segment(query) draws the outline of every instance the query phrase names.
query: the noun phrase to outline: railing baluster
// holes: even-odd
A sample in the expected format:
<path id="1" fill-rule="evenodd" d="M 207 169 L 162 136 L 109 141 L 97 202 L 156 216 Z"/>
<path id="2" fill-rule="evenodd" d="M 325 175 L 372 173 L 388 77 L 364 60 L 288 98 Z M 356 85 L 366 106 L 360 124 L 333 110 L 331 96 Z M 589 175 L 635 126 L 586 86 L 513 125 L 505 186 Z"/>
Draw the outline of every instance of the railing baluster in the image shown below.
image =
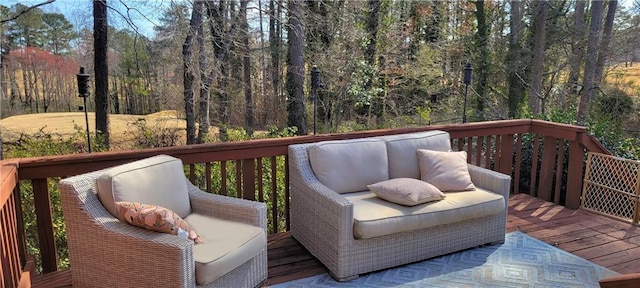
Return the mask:
<path id="1" fill-rule="evenodd" d="M 552 191 L 553 173 L 556 155 L 557 147 L 557 139 L 552 137 L 546 137 L 545 135 L 544 139 L 539 182 L 538 189 L 538 197 L 546 201 L 552 201 Z"/>
<path id="2" fill-rule="evenodd" d="M 272 178 L 272 182 L 271 184 L 272 188 L 271 192 L 272 214 L 272 223 L 273 221 L 272 233 L 276 233 L 279 231 L 278 222 L 278 208 L 277 185 L 277 165 L 276 156 L 271 156 L 271 162 Z"/>
<path id="3" fill-rule="evenodd" d="M 486 156 L 484 168 L 491 169 L 491 165 L 492 151 L 492 141 L 494 137 L 492 136 L 488 136 L 486 140 L 486 153 L 485 158 Z"/>
<path id="4" fill-rule="evenodd" d="M 242 168 L 243 172 L 242 176 L 243 188 L 242 193 L 244 199 L 253 200 L 255 201 L 256 197 L 255 188 L 255 175 L 256 171 L 255 166 L 255 159 L 246 159 L 242 160 Z"/>
<path id="5" fill-rule="evenodd" d="M 563 139 L 559 139 L 558 149 L 558 153 L 556 169 L 554 195 L 554 203 L 560 204 L 561 198 L 561 187 L 564 167 L 565 147 L 565 142 Z"/>
<path id="6" fill-rule="evenodd" d="M 256 169 L 257 167 L 257 171 L 258 197 L 258 201 L 260 202 L 264 202 L 264 196 L 263 177 L 263 169 L 262 165 L 263 165 L 262 158 L 257 158 Z"/>
<path id="7" fill-rule="evenodd" d="M 514 138 L 512 133 L 507 135 L 502 135 L 501 138 L 500 161 L 500 168 L 499 172 L 512 176 L 513 164 L 513 142 Z"/>
<path id="8" fill-rule="evenodd" d="M 206 163 L 205 164 L 205 177 L 206 191 L 210 193 L 212 192 L 212 185 L 211 164 L 212 163 L 208 162 Z"/>
<path id="9" fill-rule="evenodd" d="M 221 183 L 220 194 L 226 196 L 228 195 L 227 184 L 227 161 L 221 161 L 220 163 Z"/>
<path id="10" fill-rule="evenodd" d="M 243 178 L 242 171 L 242 165 L 243 161 L 241 160 L 237 160 L 233 162 L 235 162 L 236 178 L 236 197 L 241 199 L 243 195 L 242 190 L 242 182 Z"/>
<path id="11" fill-rule="evenodd" d="M 513 189 L 513 193 L 516 195 L 520 193 L 519 189 L 520 177 L 522 161 L 522 139 L 523 137 L 521 133 L 517 135 L 517 138 L 515 150 L 516 151 L 514 167 L 514 175 L 512 181 Z"/>
<path id="12" fill-rule="evenodd" d="M 51 209 L 50 194 L 48 187 L 48 179 L 34 179 L 32 181 L 36 220 L 38 227 L 39 246 L 43 272 L 45 273 L 57 271 L 57 257 Z"/>
<path id="13" fill-rule="evenodd" d="M 475 165 L 479 167 L 481 167 L 482 158 L 483 152 L 483 145 L 484 137 L 482 136 L 478 136 L 476 142 L 476 158 Z"/>
<path id="14" fill-rule="evenodd" d="M 539 137 L 536 133 L 533 136 L 533 148 L 530 179 L 530 189 L 529 194 L 532 196 L 538 196 L 536 188 L 537 188 L 537 178 L 538 164 L 540 160 L 538 159 L 539 149 Z"/>

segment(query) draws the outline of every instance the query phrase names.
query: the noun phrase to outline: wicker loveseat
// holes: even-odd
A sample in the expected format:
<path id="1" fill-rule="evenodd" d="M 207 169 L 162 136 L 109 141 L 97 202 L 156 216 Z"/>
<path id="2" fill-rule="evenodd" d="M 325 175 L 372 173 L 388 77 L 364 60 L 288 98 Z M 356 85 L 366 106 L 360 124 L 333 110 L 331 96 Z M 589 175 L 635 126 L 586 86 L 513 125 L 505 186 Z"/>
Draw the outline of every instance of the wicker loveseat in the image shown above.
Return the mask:
<path id="1" fill-rule="evenodd" d="M 291 231 L 294 237 L 330 270 L 331 275 L 339 281 L 347 281 L 361 274 L 422 260 L 486 244 L 504 242 L 507 207 L 511 178 L 507 175 L 463 163 L 476 189 L 470 191 L 448 192 L 443 200 L 408 207 L 383 200 L 367 189 L 367 185 L 380 180 L 399 178 L 421 178 L 420 169 L 416 153 L 417 149 L 452 151 L 449 133 L 441 131 L 424 132 L 378 137 L 294 145 L 289 146 L 290 189 L 291 193 Z"/>

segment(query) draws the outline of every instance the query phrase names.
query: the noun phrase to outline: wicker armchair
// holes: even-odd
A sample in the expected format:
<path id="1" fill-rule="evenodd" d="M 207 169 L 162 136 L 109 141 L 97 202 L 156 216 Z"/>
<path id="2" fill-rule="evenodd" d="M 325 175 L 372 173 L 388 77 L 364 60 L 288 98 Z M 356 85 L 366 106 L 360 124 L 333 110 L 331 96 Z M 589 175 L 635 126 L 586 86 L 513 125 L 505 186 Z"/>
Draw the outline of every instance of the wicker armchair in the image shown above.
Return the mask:
<path id="1" fill-rule="evenodd" d="M 202 253 L 204 249 L 216 249 L 217 245 L 212 243 L 230 233 L 222 231 L 209 231 L 209 235 L 216 235 L 210 246 L 199 246 L 192 241 L 175 235 L 146 230 L 124 223 L 107 211 L 97 195 L 97 179 L 109 169 L 107 169 L 63 179 L 59 184 L 66 227 L 73 284 L 74 287 L 258 287 L 267 279 L 266 232 L 257 241 L 264 241 L 264 247 L 241 253 L 250 255 L 235 255 L 235 262 L 242 262 L 236 267 L 215 267 L 216 271 L 231 270 L 222 275 L 197 275 L 199 271 L 198 255 L 194 256 L 194 252 Z M 262 231 L 266 231 L 266 206 L 262 203 L 206 193 L 198 189 L 185 178 L 191 213 L 214 218 L 221 222 L 225 222 L 230 231 L 235 223 L 244 223 L 239 225 L 259 227 Z M 232 251 L 219 258 L 227 257 Z M 236 243 L 239 247 L 245 243 Z"/>

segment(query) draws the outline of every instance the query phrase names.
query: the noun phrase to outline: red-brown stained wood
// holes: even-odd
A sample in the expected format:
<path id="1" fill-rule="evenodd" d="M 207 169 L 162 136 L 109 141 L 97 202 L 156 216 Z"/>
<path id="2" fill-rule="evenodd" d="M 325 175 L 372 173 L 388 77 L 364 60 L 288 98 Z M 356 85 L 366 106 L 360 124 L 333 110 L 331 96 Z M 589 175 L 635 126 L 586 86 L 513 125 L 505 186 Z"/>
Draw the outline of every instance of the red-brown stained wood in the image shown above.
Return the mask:
<path id="1" fill-rule="evenodd" d="M 239 195 L 242 190 L 243 197 L 245 199 L 252 200 L 256 200 L 255 185 L 256 178 L 255 175 L 255 159 L 243 159 L 242 162 L 242 183 L 243 181 L 242 189 L 238 191 Z"/>
<path id="2" fill-rule="evenodd" d="M 49 253 L 42 253 L 41 256 L 42 269 L 44 273 L 57 271 L 57 262 L 56 247 L 54 235 L 53 222 L 51 212 L 50 193 L 48 189 L 48 179 L 34 179 L 32 182 L 34 198 L 34 203 L 36 215 L 36 221 L 38 229 L 38 235 L 40 251 L 49 251 Z"/>
<path id="3" fill-rule="evenodd" d="M 515 157 L 514 170 L 512 182 L 513 189 L 512 190 L 513 194 L 518 195 L 520 192 L 519 186 L 521 173 L 522 155 L 522 134 L 518 134 L 516 143 L 515 152 L 516 152 Z"/>
<path id="4" fill-rule="evenodd" d="M 513 160 L 514 138 L 512 134 L 507 135 L 503 135 L 501 142 L 501 168 L 500 172 L 501 172 L 510 176 L 512 175 Z"/>
<path id="5" fill-rule="evenodd" d="M 564 139 L 559 139 L 559 148 L 557 152 L 558 157 L 557 162 L 556 174 L 555 176 L 554 199 L 553 203 L 560 204 L 561 196 L 560 194 L 563 174 L 564 169 L 565 143 Z"/>
<path id="6" fill-rule="evenodd" d="M 480 136 L 476 137 L 476 148 L 475 165 L 481 168 L 482 162 L 483 144 L 484 138 L 483 136 Z"/>
<path id="7" fill-rule="evenodd" d="M 538 197 L 544 200 L 548 201 L 552 201 L 552 186 L 553 172 L 555 165 L 555 159 L 557 147 L 557 139 L 555 138 L 544 136 L 542 159 L 540 171 L 540 178 L 538 188 Z"/>
<path id="8" fill-rule="evenodd" d="M 278 209 L 277 196 L 277 166 L 276 157 L 272 155 L 271 160 L 271 165 L 272 175 L 271 182 L 272 180 L 271 187 L 272 187 L 271 191 L 272 215 L 273 223 L 278 223 L 278 217 L 277 213 Z M 277 233 L 278 231 L 278 225 L 274 224 L 271 233 Z"/>
<path id="9" fill-rule="evenodd" d="M 583 161 L 585 152 L 578 142 L 571 141 L 569 145 L 569 159 L 568 163 L 567 186 L 565 206 L 572 209 L 577 209 L 580 204 L 580 197 L 582 193 L 582 178 L 584 164 Z"/>
<path id="10" fill-rule="evenodd" d="M 538 196 L 536 192 L 538 180 L 537 182 L 538 167 L 539 159 L 538 153 L 539 155 L 539 136 L 534 134 L 533 139 L 533 153 L 532 157 L 533 163 L 531 168 L 530 181 L 530 188 L 529 195 L 534 196 Z"/>

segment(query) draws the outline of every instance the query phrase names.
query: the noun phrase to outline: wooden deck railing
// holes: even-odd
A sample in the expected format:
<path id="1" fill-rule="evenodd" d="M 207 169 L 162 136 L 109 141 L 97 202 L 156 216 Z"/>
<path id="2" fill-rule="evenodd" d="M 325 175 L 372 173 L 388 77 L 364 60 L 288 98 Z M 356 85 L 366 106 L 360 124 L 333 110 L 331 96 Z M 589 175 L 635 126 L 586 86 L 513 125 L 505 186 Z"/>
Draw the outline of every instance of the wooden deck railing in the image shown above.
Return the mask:
<path id="1" fill-rule="evenodd" d="M 1 273 L 4 280 L 2 287 L 15 287 L 23 281 L 25 268 L 29 256 L 26 252 L 23 219 L 20 203 L 18 179 L 33 190 L 34 211 L 22 211 L 35 214 L 37 220 L 38 238 L 42 274 L 58 270 L 52 211 L 52 193 L 58 193 L 49 189 L 51 183 L 60 178 L 105 168 L 160 154 L 167 154 L 179 158 L 184 162 L 187 177 L 203 190 L 248 199 L 267 202 L 269 209 L 269 228 L 271 234 L 289 229 L 287 147 L 292 144 L 397 134 L 433 130 L 444 130 L 450 133 L 454 149 L 467 151 L 470 163 L 505 173 L 513 176 L 513 193 L 526 192 L 537 197 L 576 209 L 579 204 L 585 153 L 591 151 L 609 154 L 604 147 L 587 135 L 587 128 L 528 119 L 522 119 L 399 129 L 367 131 L 347 133 L 207 144 L 130 151 L 67 155 L 33 158 L 11 159 L 14 165 L 2 169 L 1 203 L 2 219 L 1 239 L 2 243 Z"/>

